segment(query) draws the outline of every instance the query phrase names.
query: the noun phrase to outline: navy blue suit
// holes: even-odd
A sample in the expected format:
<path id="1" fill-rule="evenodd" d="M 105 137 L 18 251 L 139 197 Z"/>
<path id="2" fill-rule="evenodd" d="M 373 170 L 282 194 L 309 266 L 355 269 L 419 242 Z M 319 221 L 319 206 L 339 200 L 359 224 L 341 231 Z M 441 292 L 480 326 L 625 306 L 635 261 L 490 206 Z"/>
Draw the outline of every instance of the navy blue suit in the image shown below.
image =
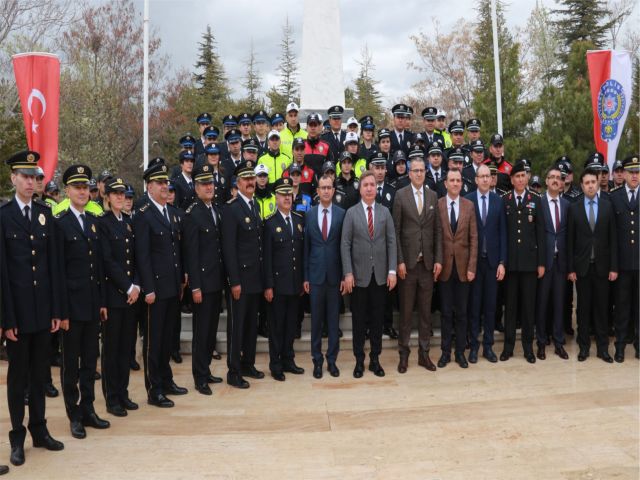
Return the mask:
<path id="1" fill-rule="evenodd" d="M 546 194 L 541 197 L 541 209 L 544 221 L 545 243 L 545 274 L 538 282 L 536 309 L 536 334 L 538 346 L 545 346 L 547 337 L 547 319 L 551 313 L 553 340 L 556 347 L 565 344 L 564 336 L 563 319 L 567 269 L 567 216 L 570 202 L 564 198 L 558 197 L 558 207 L 560 215 L 559 227 L 556 231 L 551 212 L 555 207 Z"/>
<path id="2" fill-rule="evenodd" d="M 493 346 L 498 282 L 496 276 L 497 269 L 499 264 L 505 264 L 507 255 L 507 236 L 506 217 L 502 199 L 496 193 L 488 192 L 487 215 L 484 224 L 482 220 L 482 206 L 475 191 L 464 197 L 473 202 L 475 210 L 478 235 L 478 257 L 476 276 L 471 286 L 469 317 L 471 329 L 471 348 L 477 350 L 479 346 L 478 338 L 480 327 L 480 315 L 483 314 L 483 348 L 487 349 Z"/>
<path id="3" fill-rule="evenodd" d="M 322 234 L 318 220 L 318 209 L 323 208 L 322 205 L 316 205 L 305 214 L 304 271 L 304 280 L 310 282 L 311 332 L 311 344 L 313 363 L 322 365 L 323 361 L 322 348 L 322 326 L 326 318 L 328 329 L 328 347 L 326 356 L 328 363 L 335 363 L 339 349 L 339 339 L 338 335 L 340 296 L 339 286 L 343 276 L 340 251 L 341 234 L 345 211 L 335 205 L 331 206 L 331 218 L 327 241 L 323 240 Z"/>

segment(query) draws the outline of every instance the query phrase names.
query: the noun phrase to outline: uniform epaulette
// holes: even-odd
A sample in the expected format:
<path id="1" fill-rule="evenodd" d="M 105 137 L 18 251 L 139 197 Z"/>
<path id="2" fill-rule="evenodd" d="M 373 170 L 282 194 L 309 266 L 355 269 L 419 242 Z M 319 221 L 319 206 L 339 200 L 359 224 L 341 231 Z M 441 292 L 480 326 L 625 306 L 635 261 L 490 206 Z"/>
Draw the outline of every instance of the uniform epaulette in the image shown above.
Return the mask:
<path id="1" fill-rule="evenodd" d="M 615 187 L 608 192 L 611 193 L 612 193 L 623 188 L 624 188 L 624 184 L 622 185 L 618 185 L 620 186 Z"/>
<path id="2" fill-rule="evenodd" d="M 273 217 L 276 213 L 277 212 L 273 212 L 271 213 L 267 216 L 264 219 L 264 221 L 268 220 Z"/>
<path id="3" fill-rule="evenodd" d="M 301 218 L 304 218 L 302 214 L 300 213 L 295 211 L 291 211 L 291 214 L 295 215 Z"/>
<path id="4" fill-rule="evenodd" d="M 191 204 L 185 211 L 185 213 L 189 214 L 191 212 L 192 208 L 194 208 L 196 206 L 197 202 L 195 202 Z"/>
<path id="5" fill-rule="evenodd" d="M 34 199 L 33 202 L 39 205 L 46 207 L 50 209 L 51 207 L 52 206 L 48 203 L 39 199 Z"/>
<path id="6" fill-rule="evenodd" d="M 233 204 L 232 203 L 237 200 L 237 197 L 234 197 L 230 199 L 225 203 L 229 204 Z"/>
<path id="7" fill-rule="evenodd" d="M 10 200 L 2 202 L 0 205 L 0 209 L 3 208 L 4 208 L 11 204 L 14 200 L 15 199 L 10 199 Z"/>
<path id="8" fill-rule="evenodd" d="M 54 217 L 60 219 L 58 218 L 62 218 L 65 215 L 71 210 L 67 208 L 68 209 L 63 209 L 63 210 L 54 214 Z"/>
<path id="9" fill-rule="evenodd" d="M 538 193 L 532 190 L 528 190 L 528 192 L 539 198 L 542 196 Z"/>
<path id="10" fill-rule="evenodd" d="M 504 197 L 510 192 L 508 191 L 503 191 L 499 189 L 496 189 L 496 192 L 501 196 L 499 197 Z"/>
<path id="11" fill-rule="evenodd" d="M 149 203 L 146 203 L 137 210 L 140 212 L 145 212 L 148 207 L 149 207 Z"/>

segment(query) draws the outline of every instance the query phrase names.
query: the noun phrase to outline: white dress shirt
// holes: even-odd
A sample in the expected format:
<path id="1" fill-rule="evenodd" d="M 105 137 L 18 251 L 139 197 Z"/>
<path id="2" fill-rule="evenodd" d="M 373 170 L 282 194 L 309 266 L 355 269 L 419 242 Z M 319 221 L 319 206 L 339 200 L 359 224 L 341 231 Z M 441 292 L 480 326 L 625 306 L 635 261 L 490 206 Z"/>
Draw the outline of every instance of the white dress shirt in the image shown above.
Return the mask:
<path id="1" fill-rule="evenodd" d="M 455 212 L 455 215 L 456 221 L 459 221 L 459 212 L 460 198 L 459 196 L 454 200 L 449 197 L 449 195 L 446 196 L 447 201 L 447 205 L 448 219 L 450 223 L 451 217 L 451 209 L 453 208 Z M 452 207 L 451 203 L 454 202 L 453 206 Z"/>
<path id="2" fill-rule="evenodd" d="M 32 202 L 30 199 L 29 203 L 24 203 L 19 199 L 17 195 L 16 194 L 15 199 L 16 201 L 23 216 L 24 214 L 24 207 L 27 206 L 29 207 L 29 215 L 31 216 L 33 212 L 32 206 Z"/>
<path id="3" fill-rule="evenodd" d="M 325 208 L 320 202 L 318 205 L 318 224 L 321 234 L 322 232 L 322 226 L 324 213 L 322 212 Z M 326 207 L 327 211 L 327 238 L 330 231 L 331 226 L 332 204 Z"/>
<path id="4" fill-rule="evenodd" d="M 416 204 L 416 208 L 417 208 L 419 212 L 419 206 L 418 202 L 419 198 L 421 198 L 423 211 L 425 207 L 424 189 L 423 191 L 423 188 L 416 189 L 411 183 L 412 187 L 414 200 Z"/>

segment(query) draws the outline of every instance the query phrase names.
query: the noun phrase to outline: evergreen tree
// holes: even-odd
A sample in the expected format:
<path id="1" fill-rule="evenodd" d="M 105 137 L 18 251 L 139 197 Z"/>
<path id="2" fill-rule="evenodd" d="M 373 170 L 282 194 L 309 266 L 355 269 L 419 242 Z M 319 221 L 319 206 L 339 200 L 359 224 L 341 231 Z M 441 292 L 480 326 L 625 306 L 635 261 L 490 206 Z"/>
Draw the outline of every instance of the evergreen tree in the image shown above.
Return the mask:
<path id="1" fill-rule="evenodd" d="M 246 91 L 246 96 L 243 102 L 246 110 L 253 112 L 263 107 L 263 102 L 260 95 L 261 83 L 260 73 L 257 67 L 259 62 L 257 61 L 254 48 L 253 39 L 250 45 L 250 50 L 249 55 L 246 61 L 246 73 L 243 84 L 242 84 Z"/>
<path id="2" fill-rule="evenodd" d="M 295 41 L 293 37 L 293 28 L 289 22 L 288 16 L 286 18 L 285 23 L 282 29 L 281 51 L 279 68 L 280 74 L 280 80 L 278 84 L 277 90 L 280 95 L 285 98 L 286 102 L 294 101 L 299 104 L 299 88 L 298 77 L 297 60 L 294 48 Z"/>
<path id="3" fill-rule="evenodd" d="M 572 44 L 577 41 L 591 42 L 597 50 L 605 46 L 605 38 L 609 29 L 612 24 L 608 10 L 605 4 L 602 0 L 557 0 L 564 8 L 557 9 L 552 12 L 558 16 L 555 24 L 560 35 L 568 52 L 571 48 Z"/>
<path id="4" fill-rule="evenodd" d="M 370 115 L 374 118 L 374 122 L 379 125 L 383 118 L 383 114 L 381 96 L 376 87 L 379 82 L 373 78 L 373 73 L 375 69 L 370 52 L 366 44 L 361 51 L 361 59 L 358 63 L 360 66 L 359 74 L 355 81 L 354 101 L 353 106 L 356 117 L 360 117 L 364 115 Z"/>
<path id="5" fill-rule="evenodd" d="M 195 67 L 198 71 L 193 76 L 198 91 L 205 102 L 202 108 L 215 112 L 221 110 L 229 100 L 230 94 L 230 90 L 224 68 L 216 49 L 216 41 L 210 26 L 208 25 L 206 31 L 202 36 L 202 41 L 198 43 L 199 55 Z"/>

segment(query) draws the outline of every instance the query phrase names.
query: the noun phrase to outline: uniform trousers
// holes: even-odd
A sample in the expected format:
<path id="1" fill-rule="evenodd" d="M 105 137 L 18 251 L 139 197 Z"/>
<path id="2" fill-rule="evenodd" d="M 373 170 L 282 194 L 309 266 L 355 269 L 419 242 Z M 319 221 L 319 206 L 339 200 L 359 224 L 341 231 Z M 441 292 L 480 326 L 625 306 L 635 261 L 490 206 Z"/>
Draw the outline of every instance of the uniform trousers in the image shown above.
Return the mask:
<path id="1" fill-rule="evenodd" d="M 171 385 L 173 381 L 173 376 L 170 364 L 170 357 L 174 343 L 173 338 L 175 322 L 180 309 L 179 298 L 175 296 L 165 299 L 156 299 L 154 303 L 148 306 L 147 329 L 144 336 L 143 351 L 145 374 L 145 386 L 149 396 L 155 396 L 163 393 L 163 389 Z"/>
<path id="2" fill-rule="evenodd" d="M 108 321 L 102 322 L 102 353 L 101 358 L 102 388 L 107 407 L 119 405 L 129 398 L 128 389 L 130 374 L 130 358 L 131 344 L 135 337 L 137 326 L 135 319 L 135 305 L 122 308 L 108 308 Z"/>
<path id="3" fill-rule="evenodd" d="M 293 347 L 297 326 L 297 318 L 300 300 L 300 295 L 289 295 L 275 294 L 271 303 L 271 309 L 269 335 L 269 350 L 270 360 L 269 367 L 272 373 L 282 373 L 284 367 L 293 364 L 295 355 Z"/>
<path id="4" fill-rule="evenodd" d="M 195 384 L 199 385 L 207 383 L 207 379 L 211 374 L 210 365 L 215 347 L 222 299 L 222 290 L 215 292 L 202 293 L 202 302 L 198 304 L 193 302 L 193 325 L 192 348 L 192 372 Z"/>

